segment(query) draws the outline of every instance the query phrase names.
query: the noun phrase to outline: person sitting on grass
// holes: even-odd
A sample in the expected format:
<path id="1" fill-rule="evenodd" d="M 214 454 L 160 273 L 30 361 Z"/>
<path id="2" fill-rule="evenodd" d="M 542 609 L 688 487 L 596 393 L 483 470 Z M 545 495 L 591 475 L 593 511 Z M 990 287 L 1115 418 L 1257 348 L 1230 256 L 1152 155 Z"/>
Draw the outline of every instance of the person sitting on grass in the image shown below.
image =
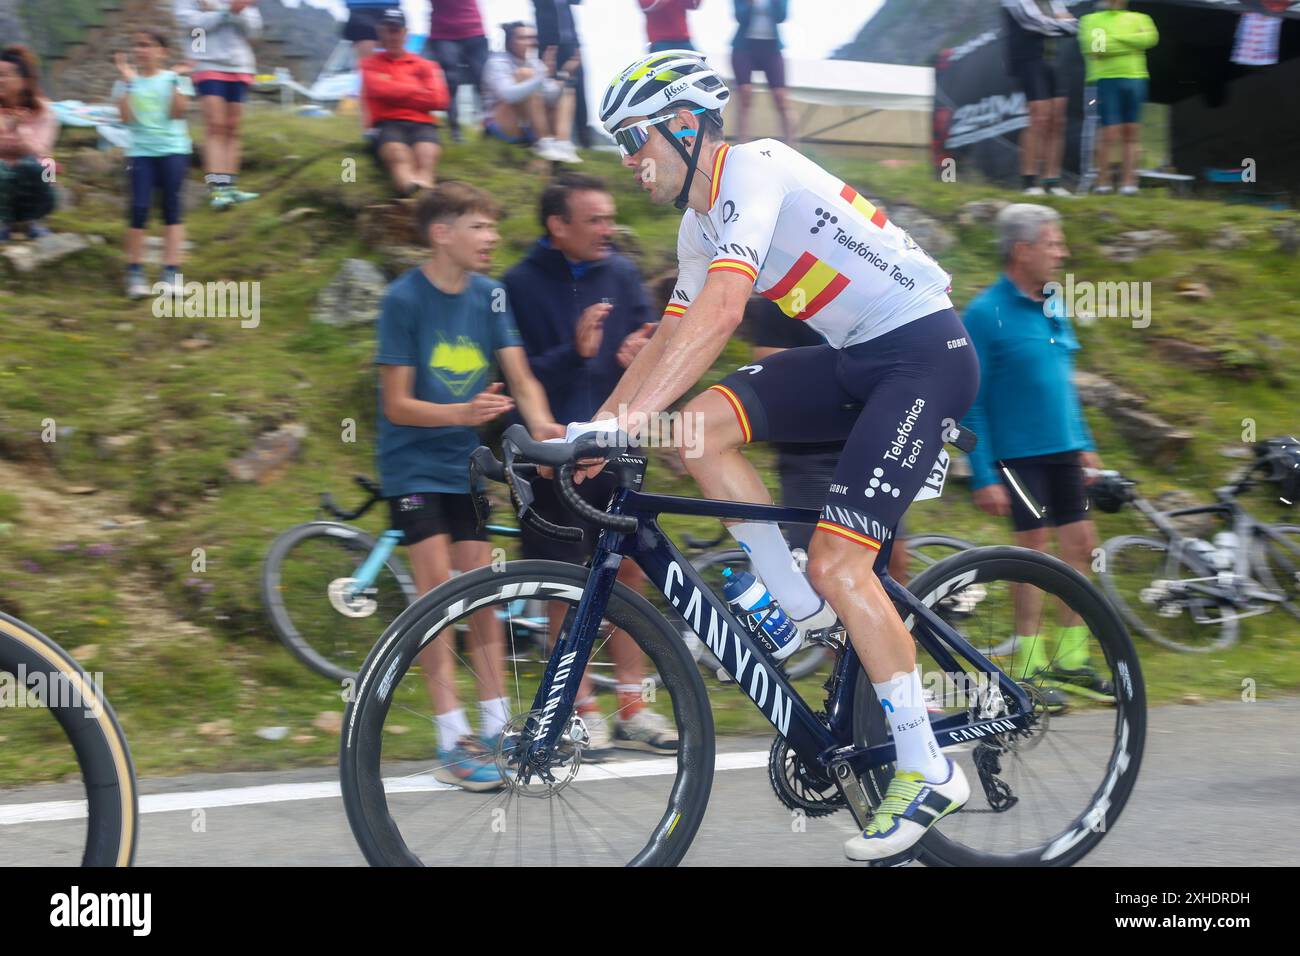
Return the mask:
<path id="1" fill-rule="evenodd" d="M 468 476 L 468 457 L 481 442 L 475 428 L 512 410 L 515 400 L 534 438 L 561 437 L 565 428 L 555 423 L 544 391 L 531 372 L 502 286 L 484 275 L 498 238 L 499 206 L 485 191 L 464 183 L 446 182 L 421 198 L 416 211 L 417 229 L 433 249 L 428 260 L 392 282 L 382 303 L 378 324 L 379 407 L 377 460 L 393 528 L 402 531 L 417 589 L 422 594 L 449 580 L 452 567 L 466 572 L 491 564 L 485 528 L 477 523 Z M 505 785 L 492 754 L 510 716 L 504 681 L 505 638 L 501 622 L 490 607 L 473 615 L 468 642 L 480 703 L 480 726 L 475 736 L 457 696 L 454 677 L 454 631 L 446 631 L 417 657 L 434 706 L 440 762 L 433 775 L 440 781 L 474 791 L 495 790 Z M 490 375 L 494 358 L 510 388 L 513 401 Z"/>
<path id="2" fill-rule="evenodd" d="M 440 149 L 437 125 L 430 111 L 446 109 L 450 99 L 440 66 L 405 50 L 407 35 L 405 16 L 400 8 L 390 7 L 379 18 L 376 28 L 383 49 L 361 62 L 362 92 L 366 112 L 375 128 L 378 157 L 391 177 L 399 195 L 404 197 L 434 186 Z"/>
<path id="3" fill-rule="evenodd" d="M 541 159 L 570 163 L 582 162 L 568 136 L 557 138 L 555 134 L 572 126 L 574 105 L 574 91 L 565 84 L 571 62 L 551 78 L 547 67 L 537 55 L 537 33 L 531 26 L 521 22 L 504 24 L 505 49 L 490 56 L 484 69 L 482 91 L 485 133 L 514 145 L 532 145 L 534 151 Z"/>
<path id="4" fill-rule="evenodd" d="M 31 51 L 21 46 L 9 46 L 0 53 L 0 241 L 8 241 L 14 226 L 24 229 L 31 240 L 50 234 L 48 230 L 39 221 L 52 212 L 55 204 L 52 151 L 57 134 L 58 124 L 48 101 L 40 93 L 37 61 Z"/>
<path id="5" fill-rule="evenodd" d="M 141 262 L 147 220 L 155 192 L 160 192 L 164 224 L 163 268 L 159 282 L 166 286 L 174 284 L 181 260 L 184 233 L 181 192 L 190 164 L 192 147 L 185 116 L 194 92 L 190 78 L 184 72 L 162 68 L 167 51 L 167 37 L 159 30 L 138 30 L 133 37 L 131 59 L 121 52 L 114 58 L 122 79 L 115 84 L 112 96 L 132 137 L 127 152 L 130 193 L 129 226 L 126 234 L 127 296 L 137 299 L 148 295 L 151 287 L 145 278 Z"/>

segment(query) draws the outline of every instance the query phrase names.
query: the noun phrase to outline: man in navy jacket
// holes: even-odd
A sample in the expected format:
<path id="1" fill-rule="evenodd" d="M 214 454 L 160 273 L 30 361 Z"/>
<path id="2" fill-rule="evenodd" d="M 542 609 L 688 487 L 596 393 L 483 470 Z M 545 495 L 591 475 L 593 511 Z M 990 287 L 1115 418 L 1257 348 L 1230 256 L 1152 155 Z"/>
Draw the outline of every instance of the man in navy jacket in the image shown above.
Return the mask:
<path id="1" fill-rule="evenodd" d="M 615 224 L 615 203 L 603 181 L 593 176 L 569 173 L 554 180 L 542 194 L 540 217 L 545 234 L 503 279 L 532 372 L 543 386 L 557 422 L 588 422 L 653 333 L 650 305 L 636 265 L 613 250 L 610 240 Z M 576 707 L 591 737 L 590 748 L 598 751 L 611 746 L 669 754 L 676 752 L 677 740 L 671 725 L 644 705 L 641 687 L 645 669 L 643 656 L 631 638 L 619 631 L 607 644 L 618 685 L 618 710 L 608 719 L 602 717 L 589 680 L 585 676 Z M 555 524 L 584 527 L 582 543 L 560 542 L 524 528 L 522 542 L 524 557 L 579 562 L 589 559 L 599 530 L 580 521 L 557 499 L 551 480 L 537 479 L 533 484 L 537 512 Z M 581 494 L 597 507 L 606 506 L 612 484 L 604 474 L 579 486 Z M 618 578 L 635 588 L 643 576 L 632 562 L 624 562 Z M 557 634 L 561 620 L 551 619 L 552 639 Z"/>

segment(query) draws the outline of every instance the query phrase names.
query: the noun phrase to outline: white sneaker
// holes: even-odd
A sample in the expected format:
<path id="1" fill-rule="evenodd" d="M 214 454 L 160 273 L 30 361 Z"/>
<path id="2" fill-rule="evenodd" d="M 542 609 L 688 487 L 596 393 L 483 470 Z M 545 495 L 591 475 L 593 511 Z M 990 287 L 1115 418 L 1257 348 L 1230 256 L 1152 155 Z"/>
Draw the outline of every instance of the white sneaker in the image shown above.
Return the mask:
<path id="1" fill-rule="evenodd" d="M 970 797 L 970 788 L 964 774 L 951 758 L 947 758 L 949 773 L 947 780 L 937 783 L 928 781 L 918 772 L 896 772 L 882 801 L 864 832 L 846 841 L 845 852 L 849 860 L 862 861 L 882 860 L 899 855 L 917 843 L 939 819 L 960 809 Z"/>
<path id="2" fill-rule="evenodd" d="M 554 145 L 557 152 L 561 156 L 560 161 L 571 164 L 579 164 L 583 162 L 582 158 L 578 154 L 575 145 L 570 141 L 556 141 Z"/>
<path id="3" fill-rule="evenodd" d="M 1023 191 L 1023 195 L 1032 196 L 1042 196 L 1046 195 L 1045 190 L 1040 186 L 1035 185 L 1027 188 Z"/>
<path id="4" fill-rule="evenodd" d="M 1126 186 L 1121 187 L 1119 190 L 1120 195 L 1127 196 L 1136 196 L 1139 192 L 1139 188 L 1136 186 Z"/>
<path id="5" fill-rule="evenodd" d="M 565 162 L 567 155 L 558 142 L 552 138 L 547 137 L 538 140 L 534 147 L 534 152 L 541 158 L 550 162 Z"/>
<path id="6" fill-rule="evenodd" d="M 152 287 L 143 273 L 139 271 L 130 271 L 128 275 L 126 286 L 127 296 L 132 299 L 138 299 L 146 297 L 151 294 Z"/>
<path id="7" fill-rule="evenodd" d="M 626 719 L 616 719 L 613 737 L 613 745 L 620 749 L 631 749 L 663 754 L 676 754 L 678 746 L 678 737 L 675 730 L 665 718 L 644 707 L 631 717 Z"/>
<path id="8" fill-rule="evenodd" d="M 608 720 L 596 710 L 589 713 L 578 712 L 588 735 L 588 742 L 585 749 L 592 751 L 602 751 L 611 748 L 611 734 Z"/>
<path id="9" fill-rule="evenodd" d="M 1092 190 L 1093 193 L 1099 195 L 1109 195 L 1114 193 L 1114 187 L 1110 185 L 1096 185 Z"/>
<path id="10" fill-rule="evenodd" d="M 1047 192 L 1051 195 L 1060 198 L 1074 198 L 1074 194 L 1060 185 L 1054 186 Z"/>

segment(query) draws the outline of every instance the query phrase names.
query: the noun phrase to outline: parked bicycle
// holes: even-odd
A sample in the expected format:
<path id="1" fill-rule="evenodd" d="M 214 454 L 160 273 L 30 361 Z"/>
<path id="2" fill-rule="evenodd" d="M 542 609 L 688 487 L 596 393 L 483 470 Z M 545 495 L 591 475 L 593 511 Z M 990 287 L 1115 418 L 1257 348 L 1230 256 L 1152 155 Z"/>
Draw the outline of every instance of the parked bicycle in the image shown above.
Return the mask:
<path id="1" fill-rule="evenodd" d="M 1104 563 L 1099 573 L 1102 585 L 1132 628 L 1155 642 L 1176 651 L 1205 652 L 1228 648 L 1238 640 L 1241 620 L 1281 608 L 1300 619 L 1300 525 L 1266 524 L 1253 517 L 1237 499 L 1262 479 L 1279 484 L 1279 498 L 1290 505 L 1300 494 L 1300 446 L 1292 439 L 1278 439 L 1258 444 L 1255 460 L 1227 485 L 1215 490 L 1216 504 L 1160 512 L 1135 491 L 1137 482 L 1108 471 L 1090 487 L 1093 501 L 1102 510 L 1113 513 L 1130 503 L 1158 530 L 1159 535 L 1119 535 L 1102 544 Z M 1183 534 L 1176 519 L 1201 515 L 1218 520 L 1212 539 Z"/>
<path id="2" fill-rule="evenodd" d="M 887 789 L 895 756 L 886 721 L 854 652 L 839 640 L 822 708 L 804 701 L 753 633 L 754 617 L 738 618 L 660 528 L 661 514 L 784 522 L 809 521 L 812 511 L 644 493 L 645 456 L 585 439 L 572 443 L 534 441 L 520 425 L 506 430 L 503 463 L 480 447 L 471 467 L 511 486 L 513 501 L 539 465 L 554 468 L 557 493 L 573 513 L 603 528 L 590 567 L 533 559 L 463 574 L 423 596 L 385 631 L 366 659 L 344 719 L 340 758 L 341 788 L 351 828 L 367 860 L 374 865 L 679 863 L 706 815 L 717 755 L 708 693 L 673 619 L 615 579 L 622 559 L 631 559 L 708 648 L 777 733 L 768 756 L 769 780 L 780 803 L 812 819 L 847 807 L 861 829 Z M 918 644 L 920 670 L 959 684 L 931 717 L 937 739 L 979 785 L 965 808 L 938 823 L 912 851 L 924 862 L 942 865 L 1071 865 L 1083 857 L 1113 828 L 1132 790 L 1141 761 L 1146 727 L 1145 691 L 1136 652 L 1117 613 L 1086 577 L 1056 558 L 1019 547 L 968 550 L 935 564 L 906 590 L 881 571 L 881 580 Z M 479 608 L 504 608 L 523 595 L 544 601 L 564 614 L 559 639 L 544 667 L 508 674 L 513 715 L 494 750 L 505 788 L 489 795 L 450 791 L 433 777 L 437 758 L 430 737 L 407 731 L 424 725 L 429 707 L 415 658 Z M 594 765 L 585 761 L 586 728 L 574 707 L 580 677 L 607 621 L 627 631 L 663 678 L 647 704 L 674 724 L 680 742 L 675 757 L 645 756 Z M 1108 705 L 1082 699 L 1064 712 L 1050 712 L 1035 678 L 1017 681 L 976 649 L 975 642 L 1011 633 L 1025 593 L 1036 595 L 1040 622 L 1084 626 L 1093 667 L 1113 679 L 1115 698 Z M 571 482 L 576 461 L 604 457 L 617 487 L 605 511 L 588 505 Z M 975 586 L 983 591 L 959 630 L 934 610 L 943 600 Z M 520 519 L 557 538 L 571 532 L 522 507 Z"/>
<path id="3" fill-rule="evenodd" d="M 16 618 L 0 612 L 0 686 L 9 685 L 0 698 L 8 698 L 0 709 L 0 766 L 11 770 L 0 779 L 0 862 L 12 865 L 130 866 L 133 861 L 138 831 L 136 779 L 127 741 L 102 691 L 74 658 L 45 635 Z M 43 822 L 29 811 L 30 795 L 21 791 L 32 783 L 27 768 L 40 771 L 41 776 L 59 780 L 60 801 L 84 798 L 85 822 L 59 817 Z M 16 766 L 4 759 L 13 753 L 26 755 Z"/>

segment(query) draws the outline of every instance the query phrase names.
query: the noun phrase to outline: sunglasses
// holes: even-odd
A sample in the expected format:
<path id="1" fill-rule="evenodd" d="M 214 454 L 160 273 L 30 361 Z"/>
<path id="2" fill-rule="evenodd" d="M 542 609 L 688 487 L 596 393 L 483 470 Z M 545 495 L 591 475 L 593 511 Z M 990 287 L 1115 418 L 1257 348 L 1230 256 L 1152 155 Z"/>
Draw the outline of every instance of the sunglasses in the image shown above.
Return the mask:
<path id="1" fill-rule="evenodd" d="M 672 113 L 638 122 L 614 131 L 613 136 L 623 157 L 629 157 L 642 149 L 649 140 L 651 127 L 674 119 L 676 114 Z M 688 129 L 671 134 L 676 138 L 692 135 L 695 131 Z M 705 108 L 691 110 L 692 115 L 704 114 Z"/>

